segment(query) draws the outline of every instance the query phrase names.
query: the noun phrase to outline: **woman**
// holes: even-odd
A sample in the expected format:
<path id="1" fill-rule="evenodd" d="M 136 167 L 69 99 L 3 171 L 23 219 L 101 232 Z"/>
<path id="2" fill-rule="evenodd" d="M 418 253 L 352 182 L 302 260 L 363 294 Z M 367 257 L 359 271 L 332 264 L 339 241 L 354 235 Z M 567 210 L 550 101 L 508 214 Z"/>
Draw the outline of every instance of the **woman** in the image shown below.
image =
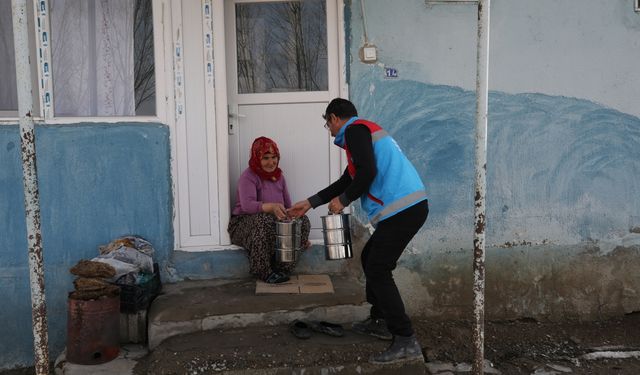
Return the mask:
<path id="1" fill-rule="evenodd" d="M 289 280 L 289 273 L 295 268 L 295 263 L 276 263 L 275 258 L 275 220 L 287 219 L 286 209 L 291 206 L 291 202 L 285 179 L 279 166 L 280 155 L 276 142 L 263 136 L 255 139 L 252 145 L 249 166 L 239 178 L 236 197 L 236 203 L 233 209 L 228 229 L 232 243 L 247 249 L 250 262 L 250 273 L 268 283 L 280 283 Z M 309 246 L 308 238 L 310 229 L 310 223 L 308 217 L 302 216 L 302 242 L 305 248 Z"/>

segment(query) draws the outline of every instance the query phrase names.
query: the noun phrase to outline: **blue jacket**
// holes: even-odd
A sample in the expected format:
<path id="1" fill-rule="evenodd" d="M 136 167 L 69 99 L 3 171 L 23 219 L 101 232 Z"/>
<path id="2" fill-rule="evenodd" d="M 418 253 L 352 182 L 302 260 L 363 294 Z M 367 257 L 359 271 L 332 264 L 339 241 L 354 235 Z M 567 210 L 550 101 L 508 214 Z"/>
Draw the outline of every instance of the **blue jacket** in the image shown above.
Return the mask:
<path id="1" fill-rule="evenodd" d="M 427 199 L 425 188 L 415 168 L 403 153 L 396 142 L 383 128 L 372 122 L 354 117 L 343 126 L 335 137 L 334 144 L 346 150 L 348 165 L 348 171 L 353 179 L 356 171 L 351 156 L 345 140 L 345 132 L 348 127 L 355 124 L 365 125 L 371 133 L 377 173 L 366 194 L 362 195 L 360 199 L 362 208 L 367 214 L 372 225 L 376 226 L 378 222 L 420 202 Z"/>

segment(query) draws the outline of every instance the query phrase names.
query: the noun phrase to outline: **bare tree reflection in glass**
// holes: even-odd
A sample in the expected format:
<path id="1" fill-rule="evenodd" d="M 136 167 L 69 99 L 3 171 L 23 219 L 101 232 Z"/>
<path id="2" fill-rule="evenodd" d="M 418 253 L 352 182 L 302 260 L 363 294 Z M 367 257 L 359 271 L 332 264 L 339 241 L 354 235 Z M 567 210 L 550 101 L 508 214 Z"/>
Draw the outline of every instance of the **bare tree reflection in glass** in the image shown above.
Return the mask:
<path id="1" fill-rule="evenodd" d="M 325 1 L 315 0 L 255 4 L 240 4 L 236 6 L 238 64 L 238 93 L 280 92 L 295 91 L 322 91 L 328 89 L 326 19 L 326 10 Z"/>
<path id="2" fill-rule="evenodd" d="M 133 18 L 134 22 L 134 74 L 135 106 L 137 115 L 155 115 L 155 80 L 154 57 L 153 28 L 152 5 L 151 0 L 136 0 L 134 7 L 134 14 Z"/>
<path id="3" fill-rule="evenodd" d="M 237 54 L 238 84 L 240 93 L 250 92 L 254 92 L 255 83 L 254 64 L 253 52 L 255 48 L 253 44 L 255 29 L 255 22 L 256 16 L 253 15 L 256 9 L 250 6 L 238 4 L 236 8 L 237 44 Z"/>

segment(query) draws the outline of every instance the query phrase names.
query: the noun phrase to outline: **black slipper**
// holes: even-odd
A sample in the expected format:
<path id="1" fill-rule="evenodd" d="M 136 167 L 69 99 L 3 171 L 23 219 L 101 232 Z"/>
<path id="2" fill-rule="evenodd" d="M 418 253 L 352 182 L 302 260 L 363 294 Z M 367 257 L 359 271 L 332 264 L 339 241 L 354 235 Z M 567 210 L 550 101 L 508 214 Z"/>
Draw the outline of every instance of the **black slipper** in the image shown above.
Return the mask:
<path id="1" fill-rule="evenodd" d="M 305 322 L 297 320 L 295 320 L 290 324 L 289 328 L 290 332 L 296 337 L 300 339 L 309 339 L 311 336 L 311 331 L 309 327 Z"/>
<path id="2" fill-rule="evenodd" d="M 338 337 L 342 337 L 344 334 L 344 330 L 341 325 L 328 322 L 324 321 L 320 321 L 316 322 L 310 322 L 310 326 L 312 330 L 318 332 L 326 334 L 331 336 Z"/>
<path id="3" fill-rule="evenodd" d="M 264 280 L 266 283 L 273 284 L 277 284 L 285 282 L 290 280 L 289 276 L 281 272 L 273 272 Z"/>

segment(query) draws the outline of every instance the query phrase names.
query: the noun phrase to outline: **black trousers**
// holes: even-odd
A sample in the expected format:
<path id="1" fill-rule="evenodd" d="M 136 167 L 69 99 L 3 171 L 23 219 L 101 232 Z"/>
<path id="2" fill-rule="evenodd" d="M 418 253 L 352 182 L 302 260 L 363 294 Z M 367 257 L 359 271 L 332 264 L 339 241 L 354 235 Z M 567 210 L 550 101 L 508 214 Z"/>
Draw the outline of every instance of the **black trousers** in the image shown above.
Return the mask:
<path id="1" fill-rule="evenodd" d="M 403 302 L 393 278 L 392 272 L 396 267 L 398 259 L 408 244 L 425 222 L 429 213 L 428 201 L 425 200 L 390 217 L 378 223 L 376 229 L 366 244 L 361 255 L 361 260 L 366 280 L 366 294 L 367 300 L 371 305 L 371 318 L 384 318 L 390 331 L 393 335 L 410 336 L 414 334 L 413 328 L 410 319 L 406 314 Z"/>

